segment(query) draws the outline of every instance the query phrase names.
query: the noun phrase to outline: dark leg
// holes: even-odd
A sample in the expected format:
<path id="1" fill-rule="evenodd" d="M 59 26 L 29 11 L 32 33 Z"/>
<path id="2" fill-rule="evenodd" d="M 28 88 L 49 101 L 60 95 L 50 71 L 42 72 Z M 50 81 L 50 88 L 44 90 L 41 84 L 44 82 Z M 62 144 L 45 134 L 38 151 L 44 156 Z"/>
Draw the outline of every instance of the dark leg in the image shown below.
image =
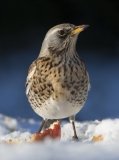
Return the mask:
<path id="1" fill-rule="evenodd" d="M 38 132 L 42 132 L 41 131 L 47 121 L 47 119 L 44 119 L 42 122 L 42 123 L 38 131 Z"/>
<path id="2" fill-rule="evenodd" d="M 72 125 L 74 133 L 74 137 L 73 135 L 72 139 L 77 140 L 78 140 L 77 134 L 76 131 L 75 125 L 74 121 L 72 121 Z"/>
<path id="3" fill-rule="evenodd" d="M 77 133 L 76 134 L 75 122 L 74 124 L 75 120 L 75 115 L 73 115 L 69 117 L 69 120 L 72 124 L 74 135 L 72 138 L 74 140 L 78 140 Z"/>

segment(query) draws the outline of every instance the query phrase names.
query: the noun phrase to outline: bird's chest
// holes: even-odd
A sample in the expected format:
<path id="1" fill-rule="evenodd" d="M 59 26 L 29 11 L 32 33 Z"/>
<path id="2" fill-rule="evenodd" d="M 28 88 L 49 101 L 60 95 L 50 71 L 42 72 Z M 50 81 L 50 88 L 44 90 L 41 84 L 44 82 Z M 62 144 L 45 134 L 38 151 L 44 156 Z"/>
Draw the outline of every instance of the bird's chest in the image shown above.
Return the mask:
<path id="1" fill-rule="evenodd" d="M 31 104 L 35 111 L 40 115 L 44 117 L 48 117 L 48 115 L 52 116 L 48 118 L 54 117 L 54 115 L 57 115 L 56 118 L 61 118 L 66 117 L 69 115 L 77 113 L 82 107 L 83 106 L 87 96 L 88 88 L 88 78 L 84 67 L 83 65 L 81 69 L 81 66 L 76 63 L 70 62 L 72 63 L 65 63 L 60 60 L 56 63 L 52 64 L 53 63 L 48 62 L 44 64 L 41 64 L 41 66 L 37 67 L 31 79 L 30 83 L 30 87 L 28 97 Z"/>
<path id="2" fill-rule="evenodd" d="M 71 102 L 72 103 L 78 103 L 87 96 L 88 88 L 88 83 L 89 81 L 86 72 L 85 68 L 82 63 L 81 65 L 78 64 L 73 62 L 73 61 L 69 63 L 63 63 L 60 65 L 54 68 L 49 72 L 52 73 L 48 75 L 47 80 L 49 80 L 52 84 L 54 92 L 52 93 L 53 99 L 57 100 L 63 98 L 61 97 L 65 97 L 66 100 Z"/>
<path id="3" fill-rule="evenodd" d="M 82 62 L 78 63 L 76 63 L 73 61 L 64 61 L 61 59 L 51 62 L 52 61 L 45 61 L 44 63 L 40 63 L 40 66 L 37 67 L 33 75 L 31 82 L 31 86 L 29 91 L 32 98 L 31 99 L 35 98 L 35 101 L 42 105 L 42 103 L 46 103 L 45 102 L 52 97 L 53 100 L 62 102 L 62 99 L 67 101 L 73 104 L 83 103 L 84 100 L 85 102 L 85 97 L 87 96 L 88 88 L 88 76 L 87 78 L 85 67 Z"/>

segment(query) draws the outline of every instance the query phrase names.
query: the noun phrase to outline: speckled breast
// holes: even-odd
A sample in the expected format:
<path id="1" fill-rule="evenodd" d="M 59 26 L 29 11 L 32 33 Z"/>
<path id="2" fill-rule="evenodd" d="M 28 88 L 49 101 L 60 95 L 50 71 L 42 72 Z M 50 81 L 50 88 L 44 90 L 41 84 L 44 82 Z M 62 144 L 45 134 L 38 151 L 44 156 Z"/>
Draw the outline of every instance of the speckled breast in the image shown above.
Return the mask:
<path id="1" fill-rule="evenodd" d="M 74 60 L 70 59 L 72 60 L 67 61 L 61 58 L 62 59 L 53 59 L 39 58 L 35 63 L 35 67 L 33 75 L 32 75 L 28 81 L 30 85 L 29 90 L 27 95 L 30 103 L 33 108 L 37 114 L 44 118 L 55 119 L 68 117 L 80 111 L 80 110 L 83 106 L 86 100 L 88 92 L 89 84 L 89 77 L 84 64 L 80 59 L 74 58 Z"/>

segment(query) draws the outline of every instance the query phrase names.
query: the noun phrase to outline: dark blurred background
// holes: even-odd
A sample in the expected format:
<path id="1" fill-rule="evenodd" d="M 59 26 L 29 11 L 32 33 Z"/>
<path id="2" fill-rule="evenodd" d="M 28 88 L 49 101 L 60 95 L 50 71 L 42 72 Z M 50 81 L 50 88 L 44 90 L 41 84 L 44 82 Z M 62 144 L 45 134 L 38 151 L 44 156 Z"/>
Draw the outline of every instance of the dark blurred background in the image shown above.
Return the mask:
<path id="1" fill-rule="evenodd" d="M 79 54 L 86 64 L 90 76 L 91 82 L 92 87 L 89 93 L 88 99 L 84 107 L 77 115 L 77 120 L 90 120 L 106 118 L 117 118 L 119 114 L 119 44 L 119 1 L 113 0 L 62 0 L 58 1 L 52 0 L 46 0 L 42 1 L 38 0 L 31 1 L 33 0 L 1 0 L 0 3 L 0 113 L 15 117 L 19 117 L 32 118 L 39 119 L 39 115 L 38 117 L 31 108 L 27 100 L 25 93 L 25 83 L 28 69 L 31 63 L 36 59 L 38 55 L 40 50 L 41 44 L 46 33 L 49 29 L 55 25 L 63 23 L 71 23 L 77 25 L 84 24 L 88 24 L 91 26 L 79 35 L 79 38 L 77 44 L 77 50 Z"/>

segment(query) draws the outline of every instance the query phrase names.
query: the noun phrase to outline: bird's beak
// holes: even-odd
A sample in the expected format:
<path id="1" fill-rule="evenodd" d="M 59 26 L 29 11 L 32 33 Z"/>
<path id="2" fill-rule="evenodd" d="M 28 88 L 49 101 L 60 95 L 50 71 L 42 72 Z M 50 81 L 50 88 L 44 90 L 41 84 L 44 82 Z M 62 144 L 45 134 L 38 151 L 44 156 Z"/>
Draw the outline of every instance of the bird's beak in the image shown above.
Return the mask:
<path id="1" fill-rule="evenodd" d="M 90 26 L 88 25 L 79 25 L 81 26 L 77 26 L 71 33 L 71 35 L 74 35 L 81 32 Z"/>

